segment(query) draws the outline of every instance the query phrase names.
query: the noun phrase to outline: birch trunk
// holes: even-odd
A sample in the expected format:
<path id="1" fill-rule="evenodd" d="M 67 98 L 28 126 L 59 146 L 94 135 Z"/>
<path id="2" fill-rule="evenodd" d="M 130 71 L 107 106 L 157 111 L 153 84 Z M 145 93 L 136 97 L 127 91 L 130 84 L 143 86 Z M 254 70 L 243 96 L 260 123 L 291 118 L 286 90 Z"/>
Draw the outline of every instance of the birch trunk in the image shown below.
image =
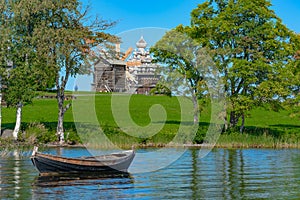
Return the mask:
<path id="1" fill-rule="evenodd" d="M 58 104 L 58 119 L 57 130 L 57 134 L 59 141 L 59 142 L 61 145 L 64 144 L 64 130 L 63 126 L 64 116 L 65 111 L 64 113 L 64 97 L 63 95 L 59 95 L 57 96 Z"/>
<path id="2" fill-rule="evenodd" d="M 16 117 L 16 122 L 15 127 L 13 133 L 13 137 L 16 141 L 18 138 L 18 134 L 20 130 L 21 123 L 22 111 L 22 105 L 20 102 L 17 106 Z"/>
<path id="3" fill-rule="evenodd" d="M 199 122 L 199 109 L 197 96 L 194 94 L 193 93 L 192 98 L 194 110 L 194 125 L 197 125 Z"/>
<path id="4" fill-rule="evenodd" d="M 64 135 L 64 124 L 63 126 L 64 120 L 64 115 L 67 110 L 71 107 L 71 104 L 64 106 L 65 97 L 63 92 L 58 92 L 57 98 L 58 102 L 58 117 L 57 130 L 57 134 L 60 145 L 64 144 L 65 140 Z"/>

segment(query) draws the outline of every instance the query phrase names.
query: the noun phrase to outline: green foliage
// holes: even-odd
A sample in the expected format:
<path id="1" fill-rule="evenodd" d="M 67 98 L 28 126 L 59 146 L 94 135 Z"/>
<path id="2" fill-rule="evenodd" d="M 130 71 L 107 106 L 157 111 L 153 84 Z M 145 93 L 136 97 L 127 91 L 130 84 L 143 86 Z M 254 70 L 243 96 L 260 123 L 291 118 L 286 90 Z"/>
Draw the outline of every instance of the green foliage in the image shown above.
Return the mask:
<path id="1" fill-rule="evenodd" d="M 209 62 L 209 60 L 201 61 L 204 63 L 200 63 L 201 48 L 197 42 L 189 37 L 185 32 L 181 32 L 179 28 L 172 30 L 168 32 L 151 48 L 151 52 L 153 53 L 155 58 L 153 62 L 158 62 L 163 64 L 160 68 L 160 73 L 165 74 L 161 78 L 161 85 L 168 88 L 173 92 L 177 94 L 192 95 L 196 95 L 203 91 L 199 90 L 206 85 L 203 83 L 205 67 Z"/>
<path id="2" fill-rule="evenodd" d="M 208 126 L 205 124 L 200 124 L 200 125 L 197 131 L 195 138 L 194 137 L 193 141 L 195 144 L 200 144 L 204 143 L 205 137 L 208 130 Z"/>
<path id="3" fill-rule="evenodd" d="M 150 92 L 151 95 L 165 95 L 171 97 L 172 93 L 170 89 L 162 84 L 161 83 L 157 83 L 159 84 L 156 84 L 155 88 L 153 88 Z"/>
<path id="4" fill-rule="evenodd" d="M 65 92 L 65 88 L 68 81 L 71 76 L 75 76 L 79 73 L 85 73 L 90 70 L 90 63 L 96 59 L 91 50 L 100 44 L 109 43 L 117 40 L 117 38 L 104 32 L 108 28 L 115 24 L 104 20 L 97 20 L 91 21 L 86 19 L 88 11 L 81 7 L 81 3 L 77 0 L 63 0 L 61 1 L 44 1 L 43 8 L 36 5 L 39 13 L 44 17 L 38 25 L 39 29 L 36 29 L 36 39 L 39 44 L 48 44 L 47 47 L 40 45 L 37 51 L 40 57 L 47 61 L 47 69 L 53 72 L 55 76 L 55 84 L 57 91 L 58 108 L 59 112 L 57 127 L 57 132 L 61 143 L 64 143 L 64 133 L 63 122 L 65 112 L 70 108 L 70 104 L 64 105 Z"/>
<path id="5" fill-rule="evenodd" d="M 288 80 L 290 84 L 290 90 L 292 91 L 291 96 L 293 98 L 287 99 L 289 100 L 285 102 L 285 107 L 287 107 L 290 111 L 291 109 L 291 113 L 290 113 L 292 117 L 299 120 L 300 118 L 300 73 L 300 43 L 297 47 L 298 51 L 296 53 L 294 57 L 295 58 L 295 62 L 291 63 L 289 69 L 289 75 L 292 77 Z M 298 33 L 297 38 L 299 40 L 300 40 L 300 36 Z"/>
<path id="6" fill-rule="evenodd" d="M 266 0 L 261 0 L 219 1 L 213 0 L 199 4 L 197 8 L 192 11 L 191 25 L 183 28 L 192 38 L 198 41 L 204 47 L 210 49 L 211 55 L 219 70 L 224 75 L 225 91 L 228 97 L 231 126 L 236 126 L 239 118 L 257 106 L 263 105 L 267 103 L 277 111 L 281 101 L 287 98 L 292 92 L 288 89 L 293 78 L 290 73 L 290 63 L 294 63 L 294 57 L 299 41 L 294 32 L 285 27 L 280 20 L 270 8 L 272 4 Z"/>
<path id="7" fill-rule="evenodd" d="M 14 106 L 31 102 L 35 90 L 39 89 L 42 90 L 55 86 L 57 90 L 58 108 L 60 114 L 58 120 L 57 132 L 63 139 L 63 122 L 64 114 L 70 106 L 64 103 L 65 89 L 67 82 L 71 76 L 75 76 L 79 73 L 89 73 L 91 66 L 91 62 L 98 58 L 92 52 L 93 48 L 102 45 L 108 45 L 119 40 L 117 37 L 103 32 L 116 23 L 103 20 L 92 20 L 87 18 L 88 10 L 77 0 L 63 0 L 59 1 L 53 0 L 20 0 L 16 1 L 12 0 L 1 0 L 0 13 L 0 52 L 1 78 L 5 78 L 6 94 L 8 105 Z M 13 69 L 9 71 L 6 70 L 8 64 L 13 64 Z"/>
<path id="8" fill-rule="evenodd" d="M 219 74 L 216 70 L 215 66 L 206 48 L 201 47 L 200 43 L 190 37 L 186 31 L 180 26 L 175 29 L 173 29 L 165 34 L 151 49 L 154 56 L 154 62 L 158 62 L 161 63 L 160 71 L 161 77 L 160 84 L 167 88 L 175 95 L 184 96 L 190 98 L 193 103 L 194 120 L 194 124 L 198 124 L 199 118 L 199 112 L 200 112 L 197 100 L 199 98 L 206 97 L 209 89 L 212 97 L 217 94 L 211 89 L 215 89 L 221 85 L 219 81 Z"/>
<path id="9" fill-rule="evenodd" d="M 0 33 L 0 63 L 1 67 L 0 74 L 1 78 L 2 90 L 5 94 L 4 97 L 8 105 L 15 107 L 19 104 L 31 103 L 32 99 L 34 96 L 34 91 L 39 87 L 44 87 L 45 83 L 48 83 L 50 73 L 45 76 L 44 69 L 40 69 L 43 65 L 41 61 L 37 58 L 37 54 L 34 43 L 32 28 L 32 24 L 35 19 L 33 17 L 22 21 L 21 18 L 24 18 L 23 13 L 19 11 L 18 1 L 5 0 L 1 2 Z"/>
<path id="10" fill-rule="evenodd" d="M 53 133 L 56 133 L 52 131 L 48 131 L 44 134 L 39 134 L 37 137 L 37 139 L 38 143 L 45 144 L 51 143 L 56 141 L 57 139 L 56 135 Z"/>
<path id="11" fill-rule="evenodd" d="M 76 131 L 69 131 L 65 133 L 65 139 L 67 144 L 73 145 L 82 143 L 80 136 L 78 135 Z"/>
<path id="12" fill-rule="evenodd" d="M 4 81 L 4 85 L 6 85 L 6 87 L 2 90 L 4 93 L 4 98 L 8 106 L 16 107 L 20 102 L 23 105 L 27 103 L 31 103 L 33 98 L 34 98 L 35 94 L 36 85 L 33 84 L 34 79 L 31 75 L 31 70 L 26 66 L 18 66 L 18 67 L 11 70 L 9 72 L 8 78 Z"/>
<path id="13" fill-rule="evenodd" d="M 24 132 L 24 140 L 31 144 L 41 143 L 43 144 L 51 142 L 53 142 L 53 134 L 50 133 L 43 124 L 34 122 L 28 125 Z"/>

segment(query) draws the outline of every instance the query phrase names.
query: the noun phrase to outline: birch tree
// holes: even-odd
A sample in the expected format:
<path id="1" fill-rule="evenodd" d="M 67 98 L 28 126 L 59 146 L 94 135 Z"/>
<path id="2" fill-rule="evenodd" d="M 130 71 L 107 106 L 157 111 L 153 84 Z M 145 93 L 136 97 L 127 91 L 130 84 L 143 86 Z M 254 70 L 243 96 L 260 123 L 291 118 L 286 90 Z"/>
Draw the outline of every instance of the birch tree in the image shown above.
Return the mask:
<path id="1" fill-rule="evenodd" d="M 0 0 L 0 67 L 0 91 L 1 95 L 0 106 L 0 132 L 1 134 L 2 126 L 2 111 L 1 106 L 2 108 L 3 90 L 3 82 L 6 70 L 8 69 L 8 62 L 9 58 L 8 55 L 10 43 L 9 45 L 10 38 L 9 35 L 11 35 L 11 28 L 9 18 L 11 18 L 11 12 L 8 5 L 7 0 Z"/>
<path id="2" fill-rule="evenodd" d="M 200 65 L 199 60 L 200 46 L 194 41 L 184 32 L 180 31 L 180 27 L 176 28 L 166 33 L 151 49 L 154 56 L 154 62 L 157 62 L 161 64 L 159 72 L 162 76 L 161 77 L 160 83 L 171 90 L 175 95 L 186 96 L 190 97 L 193 103 L 194 111 L 193 109 L 194 117 L 194 124 L 199 124 L 199 112 L 198 97 L 202 95 L 203 90 L 206 88 L 204 78 L 204 65 Z"/>
<path id="3" fill-rule="evenodd" d="M 32 85 L 31 82 L 28 86 L 29 77 L 32 75 L 26 76 L 29 74 L 28 67 L 28 61 L 25 65 L 25 49 L 26 44 L 21 44 L 18 29 L 19 27 L 16 26 L 14 14 L 14 6 L 13 1 L 6 0 L 1 2 L 1 17 L 0 21 L 1 27 L 1 48 L 0 52 L 1 64 L 1 91 L 6 95 L 4 95 L 7 106 L 16 108 L 16 122 L 15 127 L 13 133 L 13 138 L 17 141 L 19 130 L 20 132 L 21 120 L 22 106 L 26 103 L 30 103 L 33 95 Z M 19 64 L 18 68 L 15 67 Z M 26 70 L 26 74 L 24 73 Z"/>
<path id="4" fill-rule="evenodd" d="M 21 109 L 24 104 L 31 101 L 33 96 L 34 91 L 38 88 L 50 88 L 54 85 L 57 92 L 58 112 L 57 135 L 60 143 L 64 144 L 64 131 L 63 122 L 65 113 L 71 105 L 69 104 L 65 105 L 65 89 L 68 81 L 71 76 L 76 76 L 80 71 L 85 72 L 95 58 L 90 52 L 96 45 L 105 44 L 111 45 L 111 42 L 118 41 L 118 38 L 104 32 L 107 29 L 116 23 L 96 18 L 93 21 L 88 15 L 88 7 L 84 8 L 80 2 L 76 0 L 63 0 L 59 1 L 53 0 L 2 0 L 0 9 L 7 9 L 2 13 L 0 25 L 5 28 L 0 30 L 6 38 L 2 42 L 6 41 L 10 43 L 2 47 L 1 52 L 1 63 L 3 67 L 8 60 L 7 55 L 10 56 L 9 60 L 13 62 L 13 70 L 6 72 L 6 97 L 9 105 L 17 107 L 17 126 L 21 121 Z M 15 127 L 14 136 L 19 131 L 19 127 Z M 7 47 L 11 48 L 9 54 L 7 54 Z M 4 34 L 6 30 L 9 34 Z"/>
<path id="5" fill-rule="evenodd" d="M 17 140 L 18 138 L 18 134 L 20 131 L 22 115 L 22 107 L 26 104 L 31 103 L 33 98 L 35 95 L 35 85 L 33 85 L 34 81 L 34 79 L 31 73 L 31 71 L 28 67 L 28 65 L 19 65 L 19 66 L 15 68 L 10 70 L 6 76 L 7 76 L 6 80 L 4 82 L 5 87 L 4 91 L 5 95 L 5 100 L 7 104 L 7 106 L 16 108 L 16 122 L 13 134 L 14 139 Z"/>
<path id="6" fill-rule="evenodd" d="M 58 113 L 57 134 L 60 144 L 64 144 L 64 129 L 63 122 L 66 111 L 70 108 L 71 104 L 65 104 L 65 93 L 67 82 L 71 76 L 76 76 L 78 73 L 88 71 L 91 65 L 89 64 L 96 58 L 90 53 L 96 46 L 105 44 L 109 45 L 113 42 L 118 41 L 118 38 L 105 32 L 105 31 L 116 23 L 96 18 L 92 20 L 88 17 L 88 8 L 84 8 L 78 0 L 63 0 L 59 1 L 53 0 L 46 1 L 32 0 L 32 6 L 36 6 L 38 10 L 43 14 L 38 28 L 34 32 L 37 44 L 37 52 L 40 58 L 46 59 L 46 71 L 54 73 L 55 81 L 55 88 L 57 92 Z M 27 1 L 23 0 L 23 4 L 27 3 Z"/>
<path id="7" fill-rule="evenodd" d="M 1 66 L 2 90 L 4 93 L 4 98 L 8 106 L 16 108 L 16 122 L 13 134 L 14 139 L 17 139 L 20 131 L 22 115 L 22 107 L 26 104 L 31 103 L 36 93 L 35 92 L 37 88 L 45 88 L 51 85 L 51 76 L 45 72 L 43 68 L 44 64 L 42 59 L 38 59 L 36 51 L 34 32 L 38 20 L 36 16 L 34 16 L 32 11 L 29 12 L 28 7 L 23 7 L 20 10 L 20 2 L 18 1 L 6 0 L 1 2 L 1 43 L 1 52 L 0 50 Z"/>

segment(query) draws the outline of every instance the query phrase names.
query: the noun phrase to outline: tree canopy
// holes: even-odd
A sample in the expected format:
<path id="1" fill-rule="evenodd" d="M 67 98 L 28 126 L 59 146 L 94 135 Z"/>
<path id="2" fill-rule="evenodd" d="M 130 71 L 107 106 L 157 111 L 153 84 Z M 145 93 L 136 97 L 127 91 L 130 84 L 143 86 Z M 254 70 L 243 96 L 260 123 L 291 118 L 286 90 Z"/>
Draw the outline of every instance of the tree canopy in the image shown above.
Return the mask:
<path id="1" fill-rule="evenodd" d="M 4 94 L 4 98 L 8 106 L 17 108 L 16 123 L 15 129 L 13 133 L 14 138 L 17 139 L 18 131 L 19 133 L 21 122 L 21 110 L 23 105 L 31 102 L 35 94 L 35 91 L 39 88 L 46 88 L 53 85 L 52 78 L 43 68 L 44 64 L 38 57 L 36 49 L 36 44 L 34 38 L 33 25 L 37 19 L 33 16 L 22 16 L 25 14 L 20 11 L 20 7 L 18 5 L 18 1 L 3 0 L 1 3 L 1 17 L 0 21 L 1 27 L 0 34 L 1 42 L 0 58 L 1 66 L 1 90 Z"/>
<path id="2" fill-rule="evenodd" d="M 208 48 L 212 51 L 214 60 L 219 70 L 224 76 L 225 89 L 228 99 L 228 107 L 230 114 L 230 124 L 232 127 L 236 126 L 240 117 L 244 120 L 245 114 L 254 107 L 269 104 L 274 109 L 278 109 L 281 102 L 291 94 L 288 86 L 289 82 L 286 80 L 292 78 L 289 74 L 290 69 L 288 64 L 294 61 L 294 57 L 299 40 L 294 32 L 290 30 L 284 25 L 279 17 L 275 15 L 274 11 L 270 9 L 271 3 L 267 0 L 210 0 L 200 5 L 192 11 L 191 25 L 185 28 L 191 37 L 199 41 L 203 46 Z"/>
<path id="3" fill-rule="evenodd" d="M 93 48 L 99 45 L 108 45 L 118 40 L 118 38 L 104 31 L 116 23 L 94 17 L 88 16 L 88 7 L 84 7 L 78 0 L 15 0 L 2 0 L 0 9 L 3 10 L 0 23 L 3 37 L 2 43 L 9 43 L 1 46 L 1 55 L 2 66 L 6 67 L 7 61 L 12 61 L 14 69 L 9 72 L 11 76 L 4 77 L 12 77 L 14 70 L 14 78 L 7 82 L 7 99 L 19 99 L 17 98 L 8 98 L 9 94 L 20 95 L 26 102 L 31 95 L 26 95 L 25 90 L 35 91 L 36 89 L 55 88 L 57 92 L 58 110 L 58 119 L 57 132 L 60 142 L 64 143 L 64 133 L 63 122 L 64 114 L 70 106 L 64 103 L 65 98 L 64 94 L 66 85 L 70 77 L 80 73 L 84 73 L 88 72 L 95 57 L 91 52 Z M 10 52 L 6 53 L 9 46 Z M 23 83 L 27 84 L 19 85 Z"/>

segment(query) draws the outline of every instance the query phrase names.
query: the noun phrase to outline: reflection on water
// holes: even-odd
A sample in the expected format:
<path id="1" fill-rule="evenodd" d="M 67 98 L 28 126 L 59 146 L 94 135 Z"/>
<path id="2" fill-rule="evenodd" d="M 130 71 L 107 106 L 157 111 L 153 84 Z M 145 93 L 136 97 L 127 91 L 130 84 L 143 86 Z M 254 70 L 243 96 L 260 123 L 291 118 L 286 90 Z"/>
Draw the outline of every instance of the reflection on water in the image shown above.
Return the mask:
<path id="1" fill-rule="evenodd" d="M 116 184 L 120 184 L 124 182 L 119 180 L 124 180 L 128 182 L 129 183 L 133 183 L 133 179 L 130 173 L 121 172 L 117 172 L 111 173 L 112 172 L 108 173 L 97 173 L 99 174 L 91 173 L 84 173 L 78 174 L 74 173 L 68 174 L 60 174 L 45 176 L 40 176 L 36 177 L 35 182 L 34 180 L 33 186 L 40 187 L 54 187 L 69 186 L 90 185 L 94 185 L 98 182 L 103 182 L 108 180 L 116 182 L 114 183 Z"/>
<path id="2" fill-rule="evenodd" d="M 61 176 L 44 176 L 38 177 L 34 180 L 32 188 L 33 194 L 34 199 L 38 199 L 57 198 L 58 194 L 60 199 L 97 199 L 101 198 L 106 199 L 110 198 L 115 199 L 125 198 L 127 196 L 123 194 L 123 190 L 128 190 L 133 188 L 133 180 L 132 176 L 128 173 L 118 173 L 116 174 L 98 174 L 94 175 L 90 174 L 65 174 Z"/>
<path id="3" fill-rule="evenodd" d="M 84 174 L 74 175 L 39 177 L 37 172 L 32 165 L 28 156 L 21 156 L 18 152 L 14 152 L 4 158 L 0 158 L 0 199 L 62 199 L 66 198 L 69 199 L 273 199 L 300 199 L 300 150 L 278 150 L 256 149 L 236 150 L 214 149 L 207 157 L 200 159 L 198 156 L 198 150 L 189 149 L 182 157 L 169 167 L 155 172 L 140 174 L 121 173 L 119 174 L 108 174 L 93 176 Z M 85 149 L 64 149 L 60 150 L 61 155 L 76 156 L 81 156 L 87 153 Z M 56 149 L 49 149 L 48 153 L 56 153 Z M 152 151 L 150 148 L 141 152 Z M 152 158 L 155 163 L 155 156 Z"/>
<path id="4" fill-rule="evenodd" d="M 14 198 L 18 198 L 20 197 L 19 190 L 21 189 L 20 184 L 20 173 L 21 175 L 20 168 L 20 158 L 18 153 L 15 149 L 15 151 L 13 151 L 13 157 L 15 161 L 15 165 L 13 169 L 15 187 L 14 188 Z"/>
<path id="5" fill-rule="evenodd" d="M 29 175 L 32 171 L 31 166 L 29 167 L 28 163 L 24 160 L 23 154 L 17 151 L 7 152 L 2 155 L 6 158 L 0 157 L 0 192 L 0 199 L 30 199 L 31 193 L 28 191 L 31 180 L 33 174 Z M 26 159 L 27 161 L 28 156 L 26 152 L 27 157 Z"/>

